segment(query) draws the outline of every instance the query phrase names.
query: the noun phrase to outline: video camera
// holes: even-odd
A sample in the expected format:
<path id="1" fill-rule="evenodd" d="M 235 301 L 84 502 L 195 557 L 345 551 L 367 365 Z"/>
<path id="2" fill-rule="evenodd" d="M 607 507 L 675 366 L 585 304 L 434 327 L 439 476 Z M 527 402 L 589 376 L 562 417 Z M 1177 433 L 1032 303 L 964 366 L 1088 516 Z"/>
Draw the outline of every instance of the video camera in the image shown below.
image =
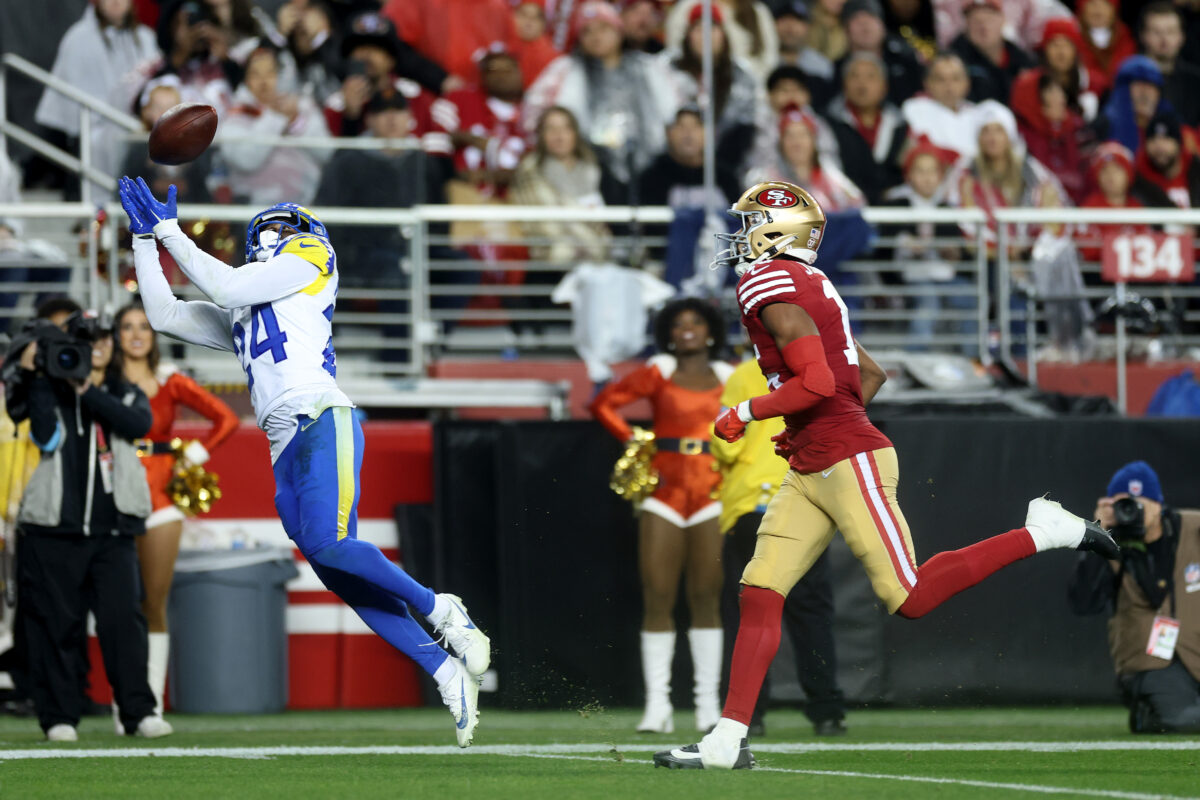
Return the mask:
<path id="1" fill-rule="evenodd" d="M 98 318 L 77 313 L 66 319 L 66 331 L 46 320 L 38 320 L 33 332 L 36 336 L 37 352 L 34 360 L 35 368 L 42 370 L 48 377 L 66 380 L 82 381 L 88 377 L 92 367 L 92 345 L 105 333 Z"/>
<path id="2" fill-rule="evenodd" d="M 1133 546 L 1137 549 L 1144 549 L 1145 530 L 1144 513 L 1143 505 L 1134 497 L 1124 497 L 1115 500 L 1112 507 L 1114 522 L 1111 533 L 1118 544 L 1123 548 Z"/>

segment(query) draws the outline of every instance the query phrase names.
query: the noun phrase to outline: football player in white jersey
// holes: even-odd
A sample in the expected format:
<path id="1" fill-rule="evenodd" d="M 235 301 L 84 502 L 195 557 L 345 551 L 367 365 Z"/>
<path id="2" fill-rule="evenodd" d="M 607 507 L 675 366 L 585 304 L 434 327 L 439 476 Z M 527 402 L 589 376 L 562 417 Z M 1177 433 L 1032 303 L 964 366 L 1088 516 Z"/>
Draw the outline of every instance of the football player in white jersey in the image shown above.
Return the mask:
<path id="1" fill-rule="evenodd" d="M 323 224 L 307 209 L 287 202 L 262 211 L 249 223 L 246 239 L 246 265 L 236 269 L 201 251 L 181 230 L 176 219 L 176 188 L 171 186 L 165 203 L 157 201 L 142 179 L 121 178 L 119 190 L 122 204 L 130 219 L 137 277 L 147 317 L 156 331 L 188 342 L 235 353 L 246 372 L 257 421 L 269 439 L 276 484 L 275 502 L 284 528 L 326 586 L 346 602 L 380 636 L 432 674 L 455 721 L 459 746 L 470 746 L 478 719 L 478 684 L 490 661 L 490 641 L 472 622 L 459 598 L 423 587 L 369 543 L 357 540 L 356 533 L 363 434 L 349 398 L 338 388 L 331 331 L 338 281 L 336 257 Z M 212 302 L 176 299 L 161 269 L 156 241 L 162 243 L 183 272 Z M 443 651 L 409 612 L 410 605 L 443 635 L 456 656 Z"/>

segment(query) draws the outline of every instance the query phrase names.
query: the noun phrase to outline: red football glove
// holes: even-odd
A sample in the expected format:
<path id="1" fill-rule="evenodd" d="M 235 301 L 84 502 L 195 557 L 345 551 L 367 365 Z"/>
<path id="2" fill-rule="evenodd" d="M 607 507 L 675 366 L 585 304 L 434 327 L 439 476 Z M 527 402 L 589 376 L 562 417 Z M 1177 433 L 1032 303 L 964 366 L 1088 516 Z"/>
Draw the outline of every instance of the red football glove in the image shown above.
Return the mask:
<path id="1" fill-rule="evenodd" d="M 723 409 L 714 422 L 715 435 L 727 442 L 734 442 L 742 438 L 749 420 L 749 401 L 744 401 L 736 406 Z"/>
<path id="2" fill-rule="evenodd" d="M 788 460 L 793 453 L 787 438 L 788 432 L 786 429 L 775 436 L 771 437 L 771 441 L 774 442 L 774 448 L 776 455 Z"/>

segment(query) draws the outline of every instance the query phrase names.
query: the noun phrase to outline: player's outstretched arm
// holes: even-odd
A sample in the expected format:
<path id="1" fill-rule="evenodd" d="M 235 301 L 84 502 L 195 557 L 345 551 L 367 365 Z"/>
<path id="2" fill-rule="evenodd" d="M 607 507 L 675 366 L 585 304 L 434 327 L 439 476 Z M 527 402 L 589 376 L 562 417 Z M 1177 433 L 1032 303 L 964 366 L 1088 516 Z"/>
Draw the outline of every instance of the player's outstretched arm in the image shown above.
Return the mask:
<path id="1" fill-rule="evenodd" d="M 860 371 L 860 378 L 863 404 L 868 405 L 887 379 L 887 374 L 859 343 L 855 342 L 858 354 Z"/>
<path id="2" fill-rule="evenodd" d="M 153 222 L 131 195 L 129 187 L 133 182 L 123 177 L 119 190 L 122 203 L 130 218 L 130 229 L 133 234 L 133 250 L 139 289 L 148 321 L 155 330 L 183 341 L 221 350 L 233 351 L 230 319 L 228 313 L 210 303 L 199 301 L 183 301 L 175 297 L 162 271 L 157 245 L 152 232 Z"/>
<path id="3" fill-rule="evenodd" d="M 825 398 L 833 396 L 836 390 L 836 382 L 826 360 L 819 332 L 810 315 L 800 306 L 790 303 L 774 303 L 763 308 L 760 314 L 765 327 L 774 339 L 792 376 L 779 388 L 767 395 L 752 398 L 722 412 L 715 422 L 715 433 L 727 441 L 735 441 L 744 435 L 744 428 L 749 422 L 797 413 L 815 405 Z"/>
<path id="4" fill-rule="evenodd" d="M 123 177 L 122 188 L 123 205 L 126 192 L 137 212 L 150 226 L 154 234 L 163 244 L 186 276 L 220 308 L 230 309 L 270 302 L 283 298 L 308 286 L 321 274 L 317 267 L 298 257 L 278 257 L 265 262 L 252 264 L 236 269 L 201 250 L 178 226 L 175 198 L 175 186 L 171 186 L 165 203 L 159 203 L 141 178 L 135 182 Z"/>

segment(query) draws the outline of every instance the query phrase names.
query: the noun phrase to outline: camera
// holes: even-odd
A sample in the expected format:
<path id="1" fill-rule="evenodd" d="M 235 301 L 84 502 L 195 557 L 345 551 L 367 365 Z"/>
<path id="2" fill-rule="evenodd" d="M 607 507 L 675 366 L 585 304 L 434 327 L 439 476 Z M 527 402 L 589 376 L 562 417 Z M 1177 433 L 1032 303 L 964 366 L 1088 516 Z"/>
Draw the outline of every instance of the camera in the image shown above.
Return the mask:
<path id="1" fill-rule="evenodd" d="M 1132 497 L 1125 497 L 1114 500 L 1112 508 L 1114 520 L 1112 534 L 1117 543 L 1122 545 L 1144 541 L 1145 535 L 1144 513 L 1142 504 Z"/>
<path id="2" fill-rule="evenodd" d="M 103 333 L 98 319 L 77 313 L 66 320 L 66 331 L 47 321 L 40 321 L 35 329 L 37 345 L 37 352 L 34 361 L 35 367 L 51 378 L 81 381 L 88 377 L 92 366 L 92 345 Z"/>

